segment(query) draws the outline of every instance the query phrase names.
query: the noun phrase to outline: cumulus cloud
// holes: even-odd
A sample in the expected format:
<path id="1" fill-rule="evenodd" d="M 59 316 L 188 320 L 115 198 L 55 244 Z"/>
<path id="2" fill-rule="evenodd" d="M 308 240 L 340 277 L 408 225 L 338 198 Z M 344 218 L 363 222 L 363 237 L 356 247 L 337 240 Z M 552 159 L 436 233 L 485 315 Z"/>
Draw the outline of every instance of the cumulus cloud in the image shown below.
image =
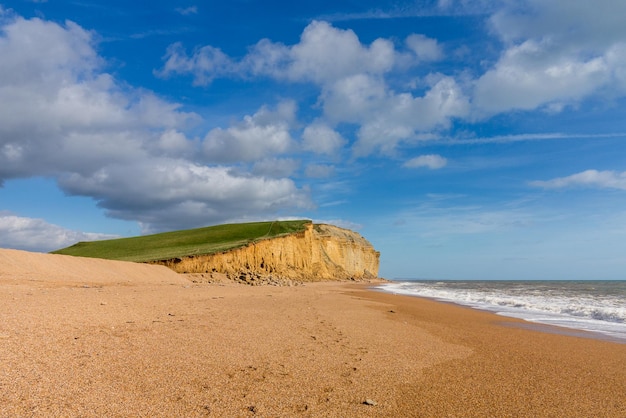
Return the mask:
<path id="1" fill-rule="evenodd" d="M 275 178 L 289 177 L 300 167 L 300 162 L 294 159 L 288 158 L 268 158 L 255 163 L 252 168 L 252 173 L 256 175 Z"/>
<path id="2" fill-rule="evenodd" d="M 415 95 L 410 91 L 394 92 L 385 81 L 395 71 L 404 71 L 423 62 L 443 59 L 443 52 L 438 42 L 423 35 L 412 34 L 406 38 L 403 49 L 398 49 L 391 40 L 379 38 L 368 45 L 362 43 L 353 30 L 337 28 L 326 22 L 314 21 L 305 28 L 298 44 L 286 45 L 263 39 L 249 49 L 249 53 L 238 62 L 212 46 L 199 47 L 192 55 L 188 55 L 180 44 L 173 44 L 168 50 L 164 67 L 158 73 L 162 75 L 183 74 L 193 75 L 195 84 L 205 85 L 218 77 L 269 77 L 282 82 L 308 82 L 320 87 L 319 102 L 325 116 L 306 128 L 303 134 L 303 149 L 317 153 L 328 154 L 336 152 L 346 141 L 329 127 L 342 123 L 351 123 L 359 125 L 358 139 L 353 150 L 355 157 L 366 156 L 379 150 L 388 153 L 392 152 L 400 142 L 414 140 L 420 132 L 447 128 L 453 118 L 464 117 L 468 113 L 469 101 L 458 83 L 451 77 L 433 74 L 424 81 L 428 88 L 424 95 Z M 223 131 L 217 131 L 212 141 L 225 142 Z"/>
<path id="3" fill-rule="evenodd" d="M 316 122 L 306 127 L 302 135 L 302 145 L 305 150 L 310 151 L 314 153 L 332 155 L 338 152 L 342 148 L 346 141 L 339 133 L 323 122 Z"/>
<path id="4" fill-rule="evenodd" d="M 534 181 L 530 183 L 532 186 L 550 189 L 556 189 L 574 187 L 582 187 L 608 189 L 626 190 L 626 172 L 587 170 L 569 176 L 557 178 L 545 181 Z"/>
<path id="5" fill-rule="evenodd" d="M 175 129 L 168 129 L 159 136 L 157 142 L 157 147 L 161 149 L 165 155 L 174 156 L 189 156 L 195 151 L 196 147 L 195 142 L 187 138 L 185 134 Z"/>
<path id="6" fill-rule="evenodd" d="M 392 92 L 381 78 L 360 74 L 337 81 L 322 92 L 323 109 L 325 117 L 334 123 L 348 122 L 359 125 L 356 142 L 353 147 L 354 156 L 363 157 L 379 150 L 387 154 L 392 153 L 400 142 L 418 140 L 418 133 L 448 128 L 453 118 L 462 118 L 469 113 L 469 102 L 461 88 L 452 77 L 434 76 L 429 79 L 430 87 L 423 96 L 414 96 L 411 92 L 399 93 Z"/>
<path id="7" fill-rule="evenodd" d="M 626 5 L 609 0 L 601 0 L 592 4 L 584 0 L 528 0 L 517 2 L 484 0 L 475 1 L 439 1 L 432 9 L 445 15 L 490 14 L 489 22 L 492 33 L 502 41 L 505 47 L 497 61 L 466 87 L 471 90 L 471 101 L 458 89 L 456 96 L 463 99 L 464 111 L 449 113 L 439 112 L 432 123 L 382 129 L 371 126 L 363 128 L 365 137 L 356 147 L 356 154 L 372 152 L 376 148 L 393 150 L 399 141 L 409 140 L 417 132 L 445 125 L 455 118 L 483 119 L 503 112 L 540 109 L 556 113 L 596 94 L 622 97 L 626 92 L 626 30 L 620 17 L 626 12 Z M 397 71 L 404 71 L 425 62 L 442 60 L 444 56 L 442 45 L 435 40 L 420 34 L 410 34 L 399 49 L 390 39 L 379 38 L 368 44 L 363 44 L 353 30 L 336 28 L 328 22 L 314 21 L 305 28 L 297 44 L 288 45 L 263 39 L 249 49 L 249 53 L 240 60 L 234 60 L 215 47 L 209 46 L 197 48 L 189 55 L 180 44 L 171 45 L 165 57 L 165 65 L 158 73 L 164 76 L 176 74 L 191 74 L 198 85 L 206 85 L 218 77 L 269 77 L 281 81 L 314 83 L 321 87 L 320 102 L 327 111 L 347 105 L 340 114 L 333 113 L 335 122 L 362 123 L 353 116 L 373 108 L 387 108 L 380 105 L 380 97 L 404 101 L 411 92 L 393 92 L 385 81 Z M 368 138 L 369 131 L 380 139 L 374 141 Z M 440 125 L 439 115 L 445 123 Z M 376 147 L 367 145 L 376 142 Z"/>
<path id="8" fill-rule="evenodd" d="M 552 46 L 546 45 L 549 41 L 540 42 L 528 40 L 507 50 L 493 69 L 489 70 L 477 81 L 474 102 L 480 111 L 491 113 L 497 113 L 515 109 L 530 110 L 549 104 L 560 106 L 581 100 L 609 83 L 612 77 L 612 70 L 605 56 L 597 56 L 587 59 L 580 59 L 569 54 L 559 54 Z M 551 109 L 559 109 L 553 105 Z"/>
<path id="9" fill-rule="evenodd" d="M 286 64 L 282 67 L 265 67 L 271 69 L 270 75 L 281 77 L 296 81 L 312 81 L 322 84 L 362 72 L 373 74 L 382 74 L 392 69 L 394 65 L 395 49 L 391 41 L 378 38 L 368 46 L 363 45 L 352 30 L 343 30 L 335 28 L 326 22 L 314 21 L 306 27 L 301 36 L 300 43 L 287 49 L 288 57 L 283 60 Z M 260 55 L 254 58 L 259 59 Z"/>
<path id="10" fill-rule="evenodd" d="M 335 123 L 345 122 L 354 123 L 360 123 L 369 115 L 376 113 L 379 109 L 378 104 L 382 104 L 388 97 L 388 88 L 384 80 L 376 77 L 372 77 L 365 74 L 356 74 L 356 75 L 340 79 L 328 86 L 324 89 L 321 96 L 325 115 L 327 118 Z"/>
<path id="11" fill-rule="evenodd" d="M 258 112 L 251 116 L 245 116 L 241 122 L 226 129 L 216 128 L 210 131 L 203 140 L 203 149 L 205 157 L 208 161 L 221 163 L 228 162 L 253 161 L 261 159 L 269 155 L 275 155 L 287 152 L 292 146 L 292 138 L 290 132 L 290 125 L 295 119 L 296 104 L 291 101 L 280 103 L 275 112 L 265 107 L 261 108 Z"/>
<path id="12" fill-rule="evenodd" d="M 453 78 L 449 77 L 443 77 L 435 81 L 425 95 L 416 97 L 409 93 L 396 94 L 390 93 L 384 93 L 380 88 L 371 90 L 369 95 L 366 88 L 362 88 L 357 94 L 343 97 L 329 99 L 327 112 L 330 113 L 332 108 L 343 101 L 360 97 L 363 101 L 357 106 L 363 109 L 362 113 L 354 116 L 360 124 L 357 141 L 353 149 L 355 156 L 366 156 L 378 150 L 390 154 L 401 141 L 414 141 L 419 139 L 417 132 L 429 132 L 439 129 L 445 129 L 449 127 L 453 118 L 460 118 L 466 116 L 469 112 L 469 101 Z"/>
<path id="13" fill-rule="evenodd" d="M 417 34 L 412 34 L 406 38 L 406 45 L 417 57 L 421 61 L 436 61 L 442 59 L 444 54 L 437 40 L 429 38 L 423 35 Z"/>
<path id="14" fill-rule="evenodd" d="M 626 4 L 609 0 L 598 0 L 592 3 L 584 0 L 526 0 L 522 2 L 501 2 L 490 18 L 490 22 L 493 29 L 504 41 L 512 43 L 527 39 L 557 38 L 564 45 L 582 45 L 586 47 L 603 47 L 626 36 L 626 29 L 621 18 L 626 12 Z"/>
<path id="15" fill-rule="evenodd" d="M 583 0 L 553 0 L 547 1 L 529 0 L 523 3 L 504 3 L 498 12 L 494 13 L 490 20 L 494 33 L 504 41 L 507 47 L 495 65 L 477 80 L 474 93 L 474 102 L 477 114 L 482 117 L 517 109 L 526 110 L 541 108 L 552 111 L 559 111 L 594 94 L 611 95 L 626 93 L 626 81 L 623 68 L 626 61 L 626 30 L 619 17 L 626 12 L 626 4 L 606 0 L 590 3 Z"/>
<path id="16" fill-rule="evenodd" d="M 237 62 L 226 55 L 218 48 L 207 46 L 195 49 L 190 56 L 181 44 L 177 43 L 168 47 L 165 57 L 165 66 L 156 73 L 164 77 L 174 74 L 190 74 L 194 76 L 194 84 L 207 85 L 215 78 L 225 76 L 268 76 L 282 80 L 297 81 L 310 81 L 320 84 L 331 82 L 340 78 L 363 72 L 374 74 L 380 74 L 390 71 L 394 66 L 397 55 L 392 41 L 380 38 L 368 45 L 363 45 L 353 31 L 338 29 L 326 22 L 314 21 L 305 28 L 298 44 L 290 46 L 264 39 L 251 47 L 249 53 L 241 61 Z"/>
<path id="17" fill-rule="evenodd" d="M 556 112 L 596 94 L 619 96 L 626 92 L 626 28 L 621 19 L 626 6 L 607 0 L 591 3 L 580 0 L 528 0 L 524 2 L 445 0 L 438 6 L 452 14 L 481 9 L 495 11 L 489 21 L 493 32 L 505 46 L 500 56 L 472 81 L 450 74 L 420 75 L 416 84 L 404 83 L 412 68 L 422 74 L 420 64 L 445 59 L 444 45 L 421 34 L 411 34 L 403 40 L 377 39 L 364 44 L 354 31 L 319 21 L 308 24 L 295 44 L 287 45 L 264 38 L 249 48 L 247 55 L 235 59 L 213 45 L 201 46 L 189 51 L 180 42 L 168 46 L 162 67 L 154 73 L 162 77 L 189 75 L 197 86 L 207 86 L 218 77 L 270 79 L 282 83 L 309 83 L 318 97 L 309 120 L 298 121 L 295 103 L 286 99 L 275 106 L 263 106 L 231 124 L 189 136 L 191 126 L 202 118 L 152 93 L 127 86 L 105 71 L 106 65 L 96 51 L 97 35 L 71 22 L 59 24 L 39 19 L 25 19 L 3 12 L 0 27 L 0 181 L 19 177 L 52 176 L 66 193 L 93 197 L 110 216 L 140 221 L 146 230 L 199 225 L 301 208 L 312 207 L 308 190 L 288 178 L 300 169 L 300 151 L 325 156 L 341 155 L 348 145 L 356 158 L 376 153 L 393 154 L 400 147 L 427 138 L 438 138 L 458 119 L 485 117 L 513 110 L 545 109 Z M 621 189 L 621 173 L 590 170 L 567 177 L 532 184 L 539 187 L 562 187 L 580 185 Z M 405 168 L 442 168 L 446 159 L 432 154 L 405 162 Z M 317 179 L 332 175 L 334 167 L 304 160 L 304 176 Z M 356 132 L 349 141 L 338 132 Z M 194 13 L 196 9 L 180 9 L 180 13 Z"/>
<path id="18" fill-rule="evenodd" d="M 123 89 L 110 75 L 101 71 L 102 62 L 95 52 L 93 35 L 70 21 L 63 26 L 37 19 L 28 20 L 17 18 L 4 25 L 0 43 L 0 55 L 4 57 L 0 65 L 0 179 L 37 175 L 53 175 L 69 170 L 88 172 L 112 160 L 130 160 L 151 150 L 155 130 L 182 127 L 197 116 L 179 111 L 179 104 L 165 102 L 148 92 Z"/>
<path id="19" fill-rule="evenodd" d="M 411 159 L 405 162 L 403 166 L 407 168 L 420 168 L 424 167 L 432 170 L 441 169 L 447 165 L 447 159 L 438 155 L 431 154 L 429 155 L 422 155 Z"/>
<path id="20" fill-rule="evenodd" d="M 239 219 L 251 214 L 258 216 L 269 216 L 285 208 L 307 208 L 311 205 L 308 193 L 298 188 L 292 180 L 285 178 L 270 178 L 238 173 L 228 166 L 204 166 L 180 159 L 154 158 L 149 160 L 137 161 L 133 164 L 107 167 L 88 175 L 73 173 L 59 178 L 60 186 L 69 193 L 91 196 L 98 201 L 100 206 L 106 208 L 109 215 L 120 219 L 140 221 L 146 231 L 176 229 L 189 225 L 198 225 L 231 219 Z"/>
<path id="21" fill-rule="evenodd" d="M 309 164 L 305 170 L 305 175 L 310 178 L 326 178 L 330 177 L 334 174 L 335 170 L 334 166 L 330 165 L 320 164 Z"/>
<path id="22" fill-rule="evenodd" d="M 238 69 L 236 63 L 232 60 L 218 48 L 207 46 L 194 50 L 192 57 L 188 55 L 184 47 L 181 43 L 174 43 L 168 47 L 164 58 L 166 61 L 162 69 L 153 71 L 157 77 L 167 78 L 173 75 L 190 74 L 194 76 L 193 84 L 198 85 L 205 86 L 209 84 L 216 78 L 227 75 Z"/>
<path id="23" fill-rule="evenodd" d="M 242 218 L 261 216 L 271 217 L 283 211 L 310 206 L 308 192 L 299 188 L 289 178 L 271 178 L 224 165 L 208 166 L 201 162 L 252 161 L 286 151 L 291 146 L 290 127 L 295 117 L 295 105 L 287 101 L 273 110 L 263 108 L 237 125 L 209 132 L 203 140 L 188 138 L 185 132 L 201 119 L 198 115 L 180 110 L 180 105 L 166 101 L 148 91 L 136 89 L 119 82 L 104 70 L 104 63 L 95 50 L 95 35 L 70 21 L 62 25 L 35 18 L 10 17 L 0 23 L 0 145 L 0 181 L 16 178 L 43 176 L 54 177 L 64 193 L 92 197 L 112 217 L 140 222 L 146 231 L 198 226 Z"/>
<path id="24" fill-rule="evenodd" d="M 117 238 L 115 235 L 82 232 L 67 229 L 57 225 L 51 224 L 42 219 L 21 217 L 5 212 L 0 212 L 0 247 L 34 251 L 47 252 L 66 247 L 80 241 L 88 241 Z"/>

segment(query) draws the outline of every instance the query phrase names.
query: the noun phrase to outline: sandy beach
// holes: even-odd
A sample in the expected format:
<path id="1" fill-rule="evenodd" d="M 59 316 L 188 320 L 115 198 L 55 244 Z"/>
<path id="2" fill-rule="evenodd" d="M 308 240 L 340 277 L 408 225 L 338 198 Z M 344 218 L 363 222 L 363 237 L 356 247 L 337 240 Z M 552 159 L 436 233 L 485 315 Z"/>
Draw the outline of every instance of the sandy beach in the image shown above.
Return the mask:
<path id="1" fill-rule="evenodd" d="M 194 283 L 162 267 L 0 250 L 0 416 L 5 417 L 252 417 L 626 417 L 626 344 L 539 330 L 522 321 L 453 305 L 370 290 L 368 285 L 345 283 L 315 283 L 286 287 Z"/>

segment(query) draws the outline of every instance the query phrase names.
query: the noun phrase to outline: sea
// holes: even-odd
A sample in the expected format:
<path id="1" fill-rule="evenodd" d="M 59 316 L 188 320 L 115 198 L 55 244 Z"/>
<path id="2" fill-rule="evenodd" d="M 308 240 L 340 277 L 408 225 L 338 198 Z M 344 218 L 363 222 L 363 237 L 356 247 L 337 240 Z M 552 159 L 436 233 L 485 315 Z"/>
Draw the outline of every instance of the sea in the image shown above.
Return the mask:
<path id="1" fill-rule="evenodd" d="M 626 281 L 602 281 L 598 280 L 582 281 L 447 281 L 425 280 L 394 281 L 377 287 L 383 291 L 399 294 L 429 298 L 494 312 L 499 315 L 519 318 L 530 322 L 592 332 L 622 343 L 626 343 Z"/>

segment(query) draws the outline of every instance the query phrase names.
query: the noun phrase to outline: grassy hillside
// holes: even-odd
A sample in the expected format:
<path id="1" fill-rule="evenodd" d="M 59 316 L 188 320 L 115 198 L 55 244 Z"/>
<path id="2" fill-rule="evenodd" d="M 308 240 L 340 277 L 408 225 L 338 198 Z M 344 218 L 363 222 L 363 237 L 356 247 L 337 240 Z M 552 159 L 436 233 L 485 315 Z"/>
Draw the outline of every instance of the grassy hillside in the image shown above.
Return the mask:
<path id="1" fill-rule="evenodd" d="M 304 230 L 304 225 L 312 222 L 308 220 L 262 222 L 238 224 L 228 224 L 189 230 L 176 231 L 136 237 L 88 242 L 80 242 L 72 246 L 52 252 L 54 253 L 77 256 L 141 262 L 169 259 L 191 255 L 208 254 L 239 247 L 259 239 L 263 239 Z"/>

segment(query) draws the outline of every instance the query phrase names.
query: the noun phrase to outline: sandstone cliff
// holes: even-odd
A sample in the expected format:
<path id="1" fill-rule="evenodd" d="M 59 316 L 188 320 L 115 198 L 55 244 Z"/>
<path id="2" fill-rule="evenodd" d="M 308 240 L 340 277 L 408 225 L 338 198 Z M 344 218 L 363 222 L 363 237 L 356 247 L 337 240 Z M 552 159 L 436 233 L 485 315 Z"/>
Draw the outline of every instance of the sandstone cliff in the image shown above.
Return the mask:
<path id="1" fill-rule="evenodd" d="M 308 224 L 302 232 L 261 240 L 240 248 L 216 254 L 192 256 L 157 262 L 165 265 L 179 273 L 194 273 L 195 279 L 210 281 L 213 274 L 225 274 L 228 278 L 253 284 L 280 282 L 287 280 L 303 281 L 350 280 L 365 280 L 377 277 L 379 264 L 379 254 L 367 240 L 355 232 L 330 225 L 320 224 Z"/>

